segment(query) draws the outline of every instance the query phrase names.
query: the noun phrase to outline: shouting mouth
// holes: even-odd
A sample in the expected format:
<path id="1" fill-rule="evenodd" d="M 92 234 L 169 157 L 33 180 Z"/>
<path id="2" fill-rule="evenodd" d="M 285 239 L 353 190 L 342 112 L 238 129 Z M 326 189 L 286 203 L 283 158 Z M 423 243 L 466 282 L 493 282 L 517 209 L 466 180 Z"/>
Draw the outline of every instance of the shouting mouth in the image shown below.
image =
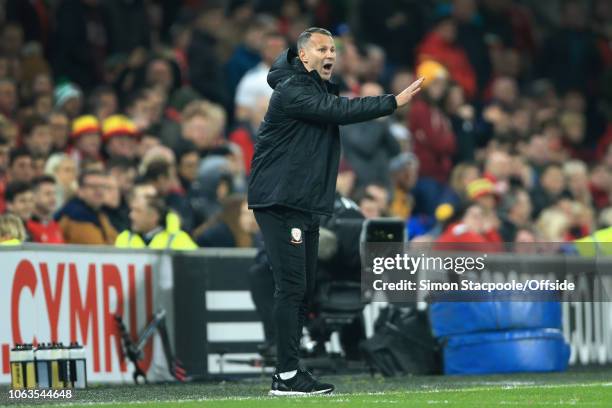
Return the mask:
<path id="1" fill-rule="evenodd" d="M 329 62 L 331 63 L 327 63 L 323 64 L 322 68 L 322 72 L 327 75 L 330 75 L 332 71 L 333 65 L 333 63 Z"/>

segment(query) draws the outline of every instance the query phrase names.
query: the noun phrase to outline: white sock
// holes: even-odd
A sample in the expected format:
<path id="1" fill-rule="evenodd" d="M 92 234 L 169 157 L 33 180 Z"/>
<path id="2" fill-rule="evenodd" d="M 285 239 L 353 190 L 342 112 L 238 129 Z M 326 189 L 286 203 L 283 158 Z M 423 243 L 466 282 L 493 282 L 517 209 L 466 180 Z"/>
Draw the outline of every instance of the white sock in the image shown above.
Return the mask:
<path id="1" fill-rule="evenodd" d="M 280 378 L 283 380 L 287 380 L 293 377 L 297 374 L 297 370 L 287 372 L 279 373 Z"/>

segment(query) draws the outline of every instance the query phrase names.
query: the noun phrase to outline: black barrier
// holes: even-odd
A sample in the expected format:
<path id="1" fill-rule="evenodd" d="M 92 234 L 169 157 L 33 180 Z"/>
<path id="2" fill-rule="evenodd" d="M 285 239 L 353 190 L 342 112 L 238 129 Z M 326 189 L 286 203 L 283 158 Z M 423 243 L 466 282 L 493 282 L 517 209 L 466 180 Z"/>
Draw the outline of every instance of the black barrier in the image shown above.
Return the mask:
<path id="1" fill-rule="evenodd" d="M 211 373 L 220 374 L 224 372 L 223 362 L 218 360 L 227 355 L 256 353 L 256 347 L 261 341 L 257 340 L 253 341 L 251 333 L 241 333 L 235 338 L 220 338 L 209 331 L 209 326 L 219 325 L 222 331 L 223 325 L 258 324 L 260 320 L 253 306 L 246 301 L 249 296 L 248 271 L 254 260 L 255 250 L 208 250 L 203 253 L 176 253 L 173 257 L 175 332 L 175 341 L 178 359 L 182 361 L 188 375 L 206 377 Z M 227 304 L 222 297 L 231 298 L 237 293 L 242 302 Z M 212 305 L 211 301 L 213 296 L 225 304 Z"/>
<path id="2" fill-rule="evenodd" d="M 177 354 L 190 375 L 206 377 L 213 374 L 252 373 L 259 370 L 244 366 L 231 371 L 228 364 L 223 365 L 223 354 L 229 359 L 241 356 L 246 359 L 257 352 L 256 346 L 264 339 L 253 335 L 253 331 L 261 331 L 259 318 L 249 300 L 248 268 L 253 264 L 255 250 L 208 250 L 191 253 L 174 253 L 173 258 L 175 321 L 175 337 Z M 572 349 L 571 365 L 603 364 L 612 363 L 612 302 L 593 302 L 588 296 L 583 299 L 578 298 L 568 299 L 562 303 L 563 317 L 563 332 Z M 536 274 L 546 272 L 559 261 L 559 257 L 539 255 L 534 270 L 527 271 Z M 489 257 L 488 262 L 492 265 L 518 259 L 508 254 L 496 254 Z M 565 271 L 572 271 L 571 267 L 565 266 Z M 237 293 L 239 300 L 232 303 Z M 605 262 L 600 258 L 598 266 Z M 528 258 L 523 256 L 520 263 Z M 218 336 L 225 331 L 225 336 Z M 608 276 L 607 270 L 603 275 Z"/>

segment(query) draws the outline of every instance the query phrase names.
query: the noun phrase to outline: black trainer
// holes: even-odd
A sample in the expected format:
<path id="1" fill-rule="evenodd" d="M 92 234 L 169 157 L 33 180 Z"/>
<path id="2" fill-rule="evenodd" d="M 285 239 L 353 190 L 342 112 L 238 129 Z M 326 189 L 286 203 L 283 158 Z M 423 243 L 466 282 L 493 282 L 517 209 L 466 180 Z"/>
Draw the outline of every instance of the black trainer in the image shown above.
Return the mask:
<path id="1" fill-rule="evenodd" d="M 291 378 L 283 381 L 277 373 L 273 377 L 271 389 L 268 395 L 281 396 L 285 395 L 289 396 L 294 395 L 312 395 L 327 394 L 333 392 L 334 386 L 330 384 L 321 383 L 314 378 L 311 373 L 303 369 L 298 369 L 296 375 Z"/>

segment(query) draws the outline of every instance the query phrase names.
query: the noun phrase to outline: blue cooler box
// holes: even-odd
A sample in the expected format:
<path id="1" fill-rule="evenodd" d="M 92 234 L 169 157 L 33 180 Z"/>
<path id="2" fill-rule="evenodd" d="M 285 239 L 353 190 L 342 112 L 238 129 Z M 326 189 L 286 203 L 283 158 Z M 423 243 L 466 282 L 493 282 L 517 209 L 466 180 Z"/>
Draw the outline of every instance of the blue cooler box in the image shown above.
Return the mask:
<path id="1" fill-rule="evenodd" d="M 549 328 L 562 329 L 562 319 L 561 302 L 521 302 L 499 301 L 484 301 L 482 302 L 443 302 L 430 304 L 429 313 L 432 330 L 435 337 L 445 337 L 451 335 L 503 330 Z"/>
<path id="2" fill-rule="evenodd" d="M 567 369 L 570 353 L 570 348 L 565 342 L 561 331 L 557 329 L 538 329 L 536 330 L 517 330 L 497 332 L 489 332 L 458 335 L 452 335 L 445 339 L 443 357 L 445 374 L 482 374 L 528 372 L 540 372 L 563 371 Z"/>

